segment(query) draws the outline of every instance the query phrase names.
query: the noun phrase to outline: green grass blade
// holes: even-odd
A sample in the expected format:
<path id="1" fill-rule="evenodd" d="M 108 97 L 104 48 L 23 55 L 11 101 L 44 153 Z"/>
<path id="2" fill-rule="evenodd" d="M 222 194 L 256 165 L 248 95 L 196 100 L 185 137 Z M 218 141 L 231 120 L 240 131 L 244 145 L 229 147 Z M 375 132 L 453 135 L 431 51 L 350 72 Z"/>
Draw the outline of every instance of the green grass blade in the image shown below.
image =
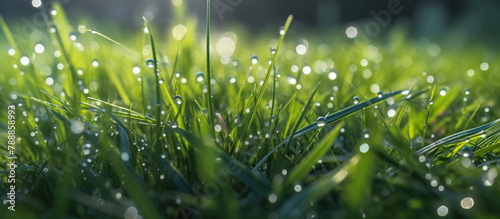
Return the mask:
<path id="1" fill-rule="evenodd" d="M 375 97 L 369 100 L 363 102 L 344 109 L 330 115 L 326 117 L 327 123 L 332 123 L 340 120 L 364 108 L 381 102 L 391 97 L 395 96 L 399 94 L 408 92 L 408 90 L 401 90 L 385 94 L 381 97 Z M 275 151 L 279 149 L 284 143 L 292 139 L 303 135 L 314 130 L 318 129 L 318 125 L 315 121 L 296 132 L 293 137 L 289 136 L 279 144 L 265 156 L 261 159 L 257 165 L 253 169 L 253 171 L 257 171 L 265 162 L 270 155 Z"/>
<path id="2" fill-rule="evenodd" d="M 302 189 L 302 191 L 284 200 L 278 211 L 279 215 L 286 217 L 290 217 L 291 215 L 290 209 L 299 208 L 304 208 L 311 205 L 309 203 L 314 203 L 329 193 L 333 189 L 343 182 L 347 175 L 356 164 L 359 160 L 359 156 L 354 156 L 347 162 L 330 173 L 323 176 L 308 186 Z"/>
<path id="3" fill-rule="evenodd" d="M 147 28 L 152 51 L 154 65 L 153 69 L 155 78 L 156 103 L 156 131 L 154 135 L 155 136 L 153 140 L 153 146 L 157 146 L 156 145 L 158 138 L 162 131 L 161 130 L 161 121 L 162 121 L 161 117 L 162 101 L 160 84 L 159 75 L 159 70 L 157 54 L 156 47 L 151 27 L 148 20 L 144 17 L 143 16 L 144 24 L 145 28 Z"/>
<path id="4" fill-rule="evenodd" d="M 274 55 L 265 77 L 264 82 L 260 89 L 256 102 L 255 102 L 253 107 L 251 110 L 249 119 L 248 119 L 244 130 L 241 136 L 241 140 L 237 142 L 236 149 L 237 150 L 243 141 L 243 138 L 245 138 L 247 134 L 248 130 L 252 123 L 252 120 L 256 112 L 257 108 L 262 100 L 264 93 L 274 66 L 280 49 L 287 31 L 294 16 L 290 15 L 287 19 L 285 23 L 284 29 L 284 33 L 280 36 Z"/>
<path id="5" fill-rule="evenodd" d="M 481 133 L 490 128 L 496 125 L 500 122 L 500 119 L 498 119 L 494 121 L 481 126 L 470 129 L 450 135 L 420 149 L 415 153 L 418 155 L 424 155 L 424 154 L 428 155 L 440 147 L 440 146 L 448 144 L 454 142 L 458 140 L 463 139 L 469 136 L 474 135 Z"/>
<path id="6" fill-rule="evenodd" d="M 328 152 L 334 141 L 338 135 L 340 130 L 343 125 L 344 124 L 340 123 L 336 127 L 329 131 L 326 135 L 311 152 L 307 154 L 307 155 L 291 172 L 289 178 L 288 176 L 284 184 L 285 185 L 290 185 L 295 182 L 305 177 L 311 170 L 311 166 L 317 163 L 318 160 Z"/>
<path id="7" fill-rule="evenodd" d="M 214 119 L 213 98 L 211 81 L 212 79 L 211 65 L 210 58 L 210 9 L 211 3 L 210 5 L 210 0 L 207 0 L 206 11 L 206 64 L 207 70 L 206 68 L 207 74 L 207 97 L 208 119 L 208 123 L 210 127 L 209 126 L 210 131 L 214 137 L 215 135 L 213 122 L 214 124 Z"/>

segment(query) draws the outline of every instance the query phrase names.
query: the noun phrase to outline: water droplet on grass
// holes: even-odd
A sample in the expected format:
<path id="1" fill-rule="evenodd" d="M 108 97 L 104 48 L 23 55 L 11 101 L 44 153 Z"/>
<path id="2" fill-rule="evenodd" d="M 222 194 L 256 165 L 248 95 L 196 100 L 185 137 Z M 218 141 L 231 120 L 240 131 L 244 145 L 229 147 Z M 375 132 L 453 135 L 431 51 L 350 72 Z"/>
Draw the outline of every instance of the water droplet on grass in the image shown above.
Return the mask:
<path id="1" fill-rule="evenodd" d="M 377 94 L 378 98 L 382 98 L 383 96 L 383 92 L 381 91 L 380 90 Z"/>
<path id="2" fill-rule="evenodd" d="M 371 134 L 370 130 L 366 129 L 363 131 L 363 134 L 364 138 L 368 139 L 370 136 L 370 132 Z"/>
<path id="3" fill-rule="evenodd" d="M 152 59 L 148 59 L 146 62 L 147 67 L 149 68 L 153 68 L 154 66 L 154 60 Z"/>
<path id="4" fill-rule="evenodd" d="M 253 55 L 251 58 L 251 63 L 253 64 L 257 64 L 258 60 L 258 56 L 257 55 Z"/>
<path id="5" fill-rule="evenodd" d="M 97 32 L 98 31 L 94 28 L 92 29 L 91 30 L 92 34 L 96 34 Z"/>
<path id="6" fill-rule="evenodd" d="M 467 88 L 465 90 L 465 95 L 469 95 L 470 94 L 470 90 L 471 89 Z"/>
<path id="7" fill-rule="evenodd" d="M 196 76 L 198 82 L 200 82 L 204 80 L 204 73 L 202 72 L 198 72 Z"/>
<path id="8" fill-rule="evenodd" d="M 329 73 L 329 78 L 330 80 L 334 80 L 338 77 L 337 76 L 336 72 L 333 71 Z"/>
<path id="9" fill-rule="evenodd" d="M 469 146 L 464 146 L 460 149 L 460 153 L 461 153 L 463 157 L 468 158 L 472 158 L 472 160 L 474 156 L 473 151 Z"/>
<path id="10" fill-rule="evenodd" d="M 356 104 L 358 104 L 360 100 L 361 99 L 357 96 L 356 95 L 353 99 L 353 103 Z"/>
<path id="11" fill-rule="evenodd" d="M 182 102 L 182 97 L 179 95 L 175 95 L 174 97 L 174 101 L 178 104 L 180 105 Z"/>
<path id="12" fill-rule="evenodd" d="M 318 127 L 322 127 L 326 125 L 326 118 L 322 116 L 321 116 L 317 118 L 316 122 Z"/>
<path id="13" fill-rule="evenodd" d="M 279 29 L 279 31 L 280 35 L 284 35 L 285 33 L 284 25 L 283 27 L 282 25 Z"/>
<path id="14" fill-rule="evenodd" d="M 75 32 L 71 32 L 70 35 L 70 40 L 75 41 L 77 40 L 77 36 Z"/>

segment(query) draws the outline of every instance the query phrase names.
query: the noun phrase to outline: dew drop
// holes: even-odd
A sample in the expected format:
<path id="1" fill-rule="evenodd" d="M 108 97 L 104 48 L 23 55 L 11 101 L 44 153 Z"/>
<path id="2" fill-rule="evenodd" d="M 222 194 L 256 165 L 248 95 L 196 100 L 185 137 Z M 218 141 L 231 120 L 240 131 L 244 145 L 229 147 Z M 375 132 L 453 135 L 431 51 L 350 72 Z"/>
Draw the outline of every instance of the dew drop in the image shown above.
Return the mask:
<path id="1" fill-rule="evenodd" d="M 469 158 L 473 159 L 474 156 L 473 151 L 470 147 L 465 145 L 466 146 L 463 146 L 460 150 L 460 152 L 464 158 Z"/>
<path id="2" fill-rule="evenodd" d="M 258 60 L 258 56 L 257 55 L 253 55 L 251 58 L 251 63 L 253 64 L 257 64 Z"/>
<path id="3" fill-rule="evenodd" d="M 366 129 L 363 131 L 363 137 L 367 139 L 370 137 L 370 132 L 371 134 L 370 130 Z"/>
<path id="4" fill-rule="evenodd" d="M 382 98 L 383 96 L 383 92 L 381 91 L 380 90 L 377 94 L 378 98 Z"/>
<path id="5" fill-rule="evenodd" d="M 360 100 L 361 99 L 357 96 L 356 95 L 353 99 L 354 104 L 358 104 Z"/>
<path id="6" fill-rule="evenodd" d="M 71 32 L 70 35 L 70 40 L 75 41 L 77 40 L 77 36 L 75 32 Z"/>
<path id="7" fill-rule="evenodd" d="M 333 71 L 329 73 L 329 78 L 330 80 L 334 80 L 338 77 L 337 76 L 336 72 Z"/>
<path id="8" fill-rule="evenodd" d="M 442 90 L 441 88 L 439 93 L 441 96 L 445 96 L 447 93 L 447 89 L 446 88 L 442 88 Z"/>
<path id="9" fill-rule="evenodd" d="M 180 105 L 182 102 L 182 97 L 179 95 L 175 95 L 174 97 L 174 101 L 178 104 Z"/>
<path id="10" fill-rule="evenodd" d="M 269 117 L 271 118 L 271 123 L 274 123 L 276 120 L 276 116 L 272 115 L 274 116 Z"/>
<path id="11" fill-rule="evenodd" d="M 282 25 L 279 29 L 279 31 L 280 35 L 284 35 L 285 33 L 284 25 L 283 27 Z"/>
<path id="12" fill-rule="evenodd" d="M 465 95 L 469 95 L 470 94 L 470 90 L 471 89 L 467 88 L 465 90 Z"/>
<path id="13" fill-rule="evenodd" d="M 154 60 L 152 59 L 148 59 L 146 62 L 147 67 L 149 68 L 153 68 L 154 66 Z"/>
<path id="14" fill-rule="evenodd" d="M 322 127 L 326 125 L 326 118 L 322 116 L 321 116 L 317 118 L 316 122 L 318 127 Z"/>
<path id="15" fill-rule="evenodd" d="M 196 76 L 198 82 L 200 82 L 204 80 L 204 73 L 202 72 L 198 72 Z"/>
<path id="16" fill-rule="evenodd" d="M 92 34 L 96 34 L 97 32 L 98 31 L 94 28 L 91 30 Z"/>

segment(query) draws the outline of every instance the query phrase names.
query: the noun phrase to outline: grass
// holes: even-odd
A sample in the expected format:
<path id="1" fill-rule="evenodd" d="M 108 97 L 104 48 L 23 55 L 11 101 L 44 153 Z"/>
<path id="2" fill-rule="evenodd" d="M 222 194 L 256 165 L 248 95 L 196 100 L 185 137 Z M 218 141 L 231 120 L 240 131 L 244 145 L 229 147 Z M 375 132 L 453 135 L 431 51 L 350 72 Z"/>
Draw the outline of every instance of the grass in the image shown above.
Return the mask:
<path id="1" fill-rule="evenodd" d="M 376 40 L 348 39 L 340 33 L 329 34 L 327 40 L 311 34 L 304 38 L 294 31 L 292 16 L 283 21 L 283 30 L 248 38 L 244 30 L 222 34 L 211 32 L 207 18 L 206 36 L 195 36 L 196 23 L 182 17 L 183 11 L 177 12 L 176 22 L 186 24 L 187 34 L 176 40 L 169 32 L 162 38 L 145 19 L 146 33 L 141 29 L 134 35 L 120 35 L 105 28 L 92 29 L 70 24 L 61 6 L 55 5 L 56 15 L 51 17 L 53 26 L 38 30 L 41 34 L 31 38 L 16 38 L 22 30 L 0 18 L 3 35 L 0 39 L 2 73 L 0 77 L 0 139 L 7 143 L 8 105 L 16 106 L 16 212 L 9 211 L 6 204 L 0 211 L 0 218 L 133 218 L 139 215 L 145 218 L 332 218 L 386 217 L 391 218 L 434 218 L 439 217 L 494 218 L 500 213 L 497 207 L 500 191 L 497 178 L 500 162 L 500 135 L 498 106 L 499 53 L 480 44 L 458 48 L 443 42 L 438 45 L 425 40 L 411 39 L 405 29 L 397 25 L 385 36 Z M 3 143 L 0 148 L 2 188 L 8 188 L 8 147 Z M 235 44 L 234 53 L 217 42 L 226 36 Z M 308 49 L 302 56 L 295 51 L 299 44 Z M 44 51 L 34 50 L 36 44 L 44 45 Z"/>

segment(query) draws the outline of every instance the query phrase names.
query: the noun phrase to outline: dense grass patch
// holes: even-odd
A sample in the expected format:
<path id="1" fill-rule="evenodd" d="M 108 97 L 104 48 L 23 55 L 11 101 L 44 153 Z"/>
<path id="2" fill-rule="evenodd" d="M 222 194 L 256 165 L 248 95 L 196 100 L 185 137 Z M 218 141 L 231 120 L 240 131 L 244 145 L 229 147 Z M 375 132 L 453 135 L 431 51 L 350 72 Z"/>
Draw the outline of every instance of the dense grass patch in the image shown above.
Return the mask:
<path id="1" fill-rule="evenodd" d="M 1 168 L 2 188 L 9 188 L 8 149 L 8 106 L 15 105 L 16 137 L 16 212 L 9 211 L 6 204 L 0 211 L 1 218 L 105 218 L 141 216 L 145 218 L 318 218 L 347 217 L 432 218 L 441 216 L 454 217 L 493 218 L 500 213 L 497 200 L 500 194 L 497 177 L 500 163 L 499 114 L 495 109 L 498 101 L 500 60 L 498 52 L 479 46 L 455 48 L 444 42 L 440 45 L 424 39 L 409 39 L 405 28 L 397 26 L 378 42 L 361 36 L 350 40 L 341 33 L 325 37 L 294 34 L 292 17 L 283 20 L 284 26 L 269 34 L 250 38 L 244 31 L 196 34 L 196 22 L 181 19 L 184 25 L 174 27 L 174 33 L 160 34 L 145 19 L 145 26 L 134 35 L 125 36 L 115 32 L 70 24 L 60 6 L 55 5 L 51 25 L 29 39 L 15 38 L 20 30 L 2 21 L 0 90 Z"/>

